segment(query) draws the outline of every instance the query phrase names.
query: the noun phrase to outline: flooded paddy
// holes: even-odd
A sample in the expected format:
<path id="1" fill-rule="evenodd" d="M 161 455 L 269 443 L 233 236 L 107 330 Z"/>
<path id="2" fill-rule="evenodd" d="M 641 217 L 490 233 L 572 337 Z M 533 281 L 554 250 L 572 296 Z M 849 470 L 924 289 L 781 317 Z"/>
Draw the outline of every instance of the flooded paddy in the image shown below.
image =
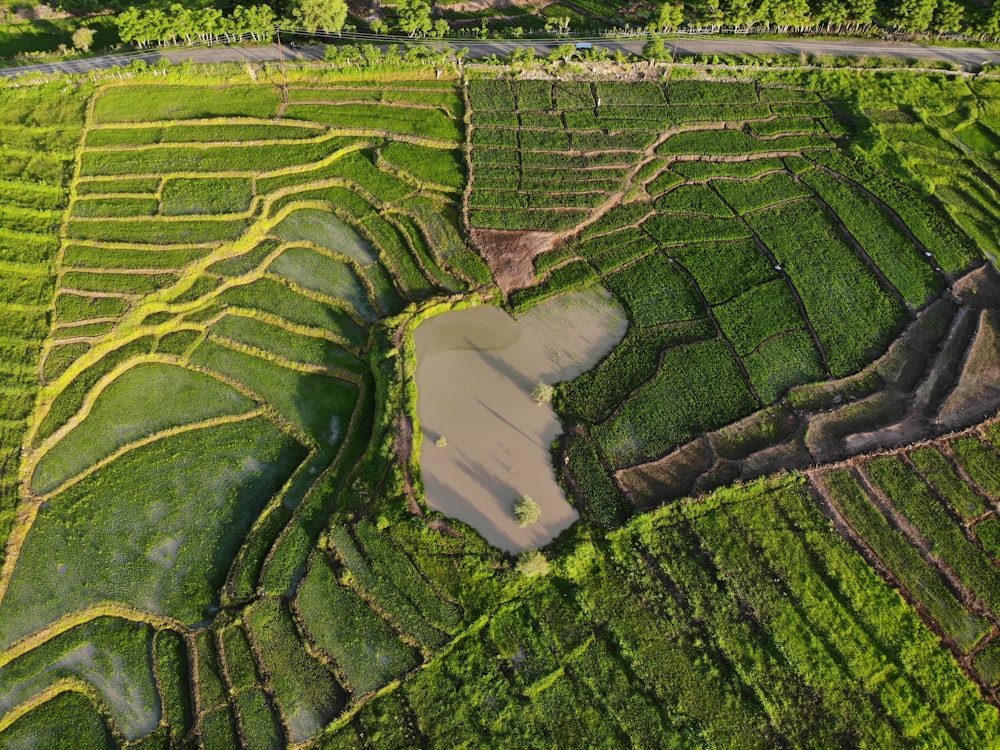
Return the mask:
<path id="1" fill-rule="evenodd" d="M 417 364 L 418 413 L 423 434 L 421 465 L 427 505 L 474 527 L 493 545 L 514 553 L 544 545 L 575 521 L 578 513 L 570 506 L 556 480 L 548 448 L 562 429 L 550 404 L 537 404 L 530 392 L 539 381 L 550 384 L 571 379 L 592 367 L 622 339 L 628 326 L 625 312 L 609 292 L 599 287 L 545 302 L 515 320 L 498 307 L 484 306 L 444 313 L 421 324 L 414 333 Z M 532 496 L 542 509 L 540 521 L 521 529 L 513 514 L 513 504 L 522 495 Z"/>

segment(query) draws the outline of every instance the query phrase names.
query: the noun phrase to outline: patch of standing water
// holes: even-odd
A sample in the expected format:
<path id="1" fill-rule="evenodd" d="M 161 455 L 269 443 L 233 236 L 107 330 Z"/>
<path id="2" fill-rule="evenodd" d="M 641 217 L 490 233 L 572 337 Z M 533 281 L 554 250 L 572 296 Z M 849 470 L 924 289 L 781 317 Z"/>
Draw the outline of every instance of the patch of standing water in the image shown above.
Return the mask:
<path id="1" fill-rule="evenodd" d="M 562 428 L 550 404 L 537 404 L 530 394 L 535 384 L 567 381 L 591 368 L 624 338 L 628 323 L 624 310 L 607 290 L 596 287 L 551 300 L 514 319 L 498 307 L 484 306 L 444 313 L 421 324 L 415 331 L 417 407 L 423 435 L 421 470 L 428 505 L 477 529 L 493 545 L 513 553 L 544 546 L 579 517 L 557 484 L 549 447 Z M 541 508 L 541 520 L 521 529 L 512 513 L 515 501 L 522 495 L 532 496 Z"/>

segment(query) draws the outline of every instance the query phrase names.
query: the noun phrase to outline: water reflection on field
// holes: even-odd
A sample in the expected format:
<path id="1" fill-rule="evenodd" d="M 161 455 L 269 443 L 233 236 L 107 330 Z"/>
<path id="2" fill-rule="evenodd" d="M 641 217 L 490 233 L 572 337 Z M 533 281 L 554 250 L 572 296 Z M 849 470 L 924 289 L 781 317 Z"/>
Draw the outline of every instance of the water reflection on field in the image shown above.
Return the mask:
<path id="1" fill-rule="evenodd" d="M 539 381 L 550 383 L 568 380 L 590 368 L 621 340 L 627 328 L 627 317 L 615 299 L 604 289 L 598 287 L 546 302 L 515 320 L 498 308 L 485 306 L 444 313 L 420 325 L 414 333 L 417 362 L 418 413 L 424 437 L 421 464 L 427 502 L 431 507 L 471 525 L 496 547 L 512 552 L 543 546 L 578 518 L 556 481 L 548 447 L 560 431 L 560 424 L 550 406 L 536 403 L 530 392 Z M 520 529 L 512 513 L 514 501 L 524 493 L 534 498 L 543 509 L 540 522 Z"/>

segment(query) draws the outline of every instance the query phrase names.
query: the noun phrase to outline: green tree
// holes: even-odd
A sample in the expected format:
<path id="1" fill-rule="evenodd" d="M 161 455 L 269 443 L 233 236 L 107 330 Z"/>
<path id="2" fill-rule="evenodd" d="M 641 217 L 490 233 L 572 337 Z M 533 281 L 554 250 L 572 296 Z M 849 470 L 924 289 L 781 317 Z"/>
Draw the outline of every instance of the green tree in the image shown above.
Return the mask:
<path id="1" fill-rule="evenodd" d="M 665 3 L 660 10 L 657 24 L 657 28 L 662 31 L 667 31 L 675 29 L 683 22 L 683 5 L 673 5 L 669 3 Z"/>
<path id="2" fill-rule="evenodd" d="M 550 384 L 545 383 L 540 381 L 532 388 L 531 395 L 534 400 L 539 404 L 547 403 L 551 403 L 554 393 L 554 387 Z"/>
<path id="3" fill-rule="evenodd" d="M 561 60 L 566 63 L 570 61 L 576 52 L 576 47 L 572 44 L 562 44 L 552 50 L 546 58 L 549 62 L 555 62 Z"/>
<path id="4" fill-rule="evenodd" d="M 897 10 L 894 22 L 898 28 L 912 32 L 923 32 L 929 28 L 937 5 L 937 0 L 902 0 Z"/>
<path id="5" fill-rule="evenodd" d="M 850 19 L 850 10 L 844 0 L 822 0 L 817 7 L 815 16 L 818 23 L 826 25 L 826 30 L 829 31 L 835 27 L 839 29 Z"/>
<path id="6" fill-rule="evenodd" d="M 876 9 L 876 0 L 847 0 L 847 4 L 849 11 L 851 22 L 857 27 L 866 27 L 870 26 L 873 20 Z"/>
<path id="7" fill-rule="evenodd" d="M 75 30 L 71 37 L 72 41 L 73 47 L 78 50 L 85 53 L 90 50 L 96 32 L 92 28 L 82 27 Z"/>
<path id="8" fill-rule="evenodd" d="M 670 51 L 661 37 L 656 37 L 651 39 L 644 45 L 642 54 L 644 58 L 654 61 L 665 61 L 669 60 L 671 56 Z"/>
<path id="9" fill-rule="evenodd" d="M 434 28 L 431 19 L 431 6 L 428 0 L 399 0 L 397 7 L 397 12 L 400 30 L 412 37 L 422 34 L 427 34 Z"/>
<path id="10" fill-rule="evenodd" d="M 524 528 L 539 521 L 541 517 L 541 508 L 534 499 L 527 495 L 523 495 L 514 503 L 514 514 L 520 527 Z"/>
<path id="11" fill-rule="evenodd" d="M 812 27 L 809 6 L 807 0 L 771 0 L 766 4 L 767 12 L 767 21 L 769 25 L 776 27 L 779 31 L 784 32 L 790 29 L 800 29 Z"/>
<path id="12" fill-rule="evenodd" d="M 953 33 L 961 31 L 963 27 L 964 13 L 964 9 L 957 3 L 952 0 L 940 0 L 933 17 L 932 26 L 938 33 L 939 36 L 946 33 Z"/>
<path id="13" fill-rule="evenodd" d="M 534 577 L 547 575 L 550 571 L 550 565 L 548 560 L 544 554 L 538 550 L 528 550 L 521 553 L 518 557 L 516 568 L 517 572 L 527 577 Z"/>
<path id="14" fill-rule="evenodd" d="M 340 32 L 346 20 L 347 14 L 347 7 L 346 0 L 297 0 L 291 8 L 291 16 L 302 28 L 311 33 L 321 29 L 325 31 Z"/>

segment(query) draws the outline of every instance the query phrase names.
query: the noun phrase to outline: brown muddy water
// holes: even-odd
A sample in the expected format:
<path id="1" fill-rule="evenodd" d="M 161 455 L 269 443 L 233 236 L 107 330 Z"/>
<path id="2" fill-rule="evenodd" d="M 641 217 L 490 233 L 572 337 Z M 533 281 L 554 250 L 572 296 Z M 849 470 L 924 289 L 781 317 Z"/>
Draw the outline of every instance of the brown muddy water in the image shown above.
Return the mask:
<path id="1" fill-rule="evenodd" d="M 543 303 L 515 320 L 498 307 L 482 306 L 444 313 L 424 322 L 415 331 L 417 407 L 423 435 L 421 466 L 427 505 L 476 528 L 492 545 L 514 553 L 543 546 L 575 521 L 579 514 L 570 506 L 557 482 L 548 449 L 562 428 L 550 405 L 536 403 L 530 391 L 540 381 L 550 384 L 571 379 L 592 367 L 624 337 L 628 319 L 617 301 L 605 289 L 597 287 Z M 512 512 L 515 501 L 524 494 L 534 497 L 542 509 L 540 522 L 520 529 Z M 443 436 L 447 445 L 436 445 Z"/>

